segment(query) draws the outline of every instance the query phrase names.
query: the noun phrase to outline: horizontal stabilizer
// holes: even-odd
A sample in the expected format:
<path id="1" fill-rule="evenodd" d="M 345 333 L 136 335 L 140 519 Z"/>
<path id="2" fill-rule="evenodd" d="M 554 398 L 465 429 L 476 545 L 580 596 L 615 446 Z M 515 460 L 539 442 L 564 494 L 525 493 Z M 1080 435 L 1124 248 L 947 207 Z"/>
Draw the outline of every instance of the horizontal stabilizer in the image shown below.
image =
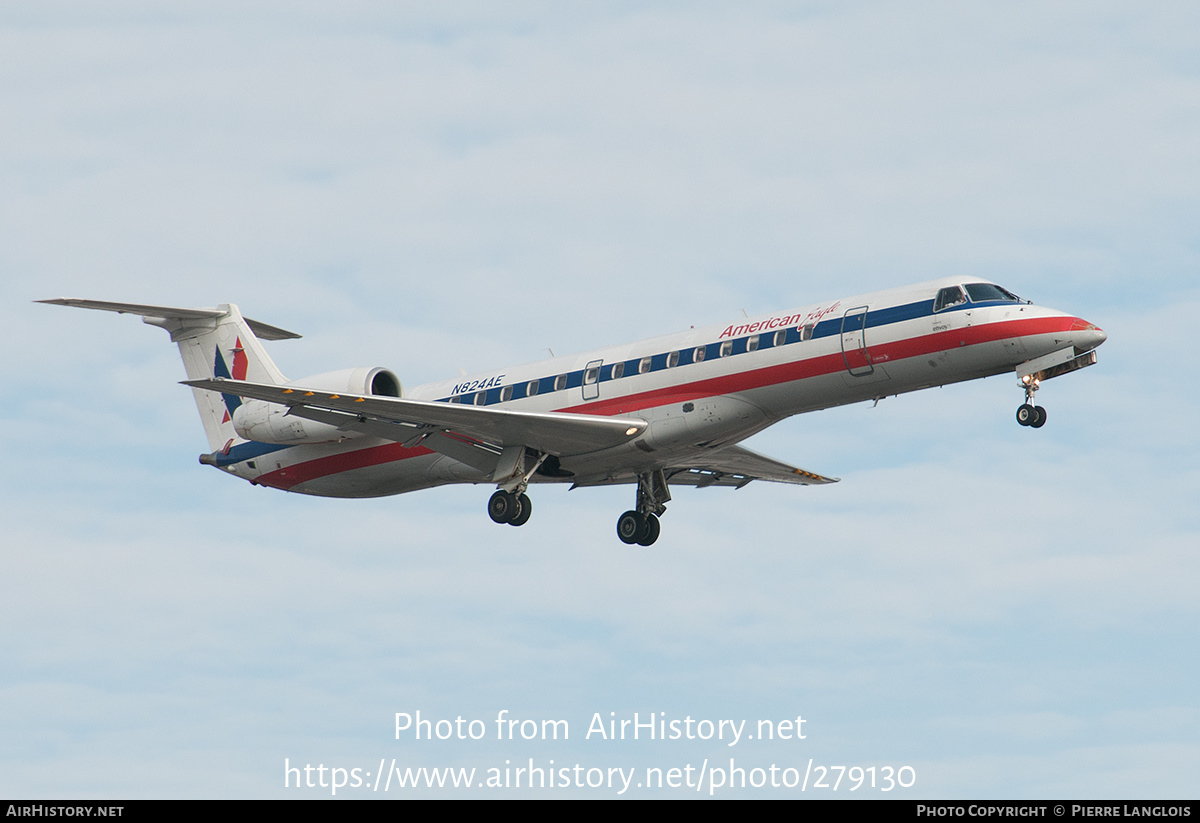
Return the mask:
<path id="1" fill-rule="evenodd" d="M 219 319 L 228 313 L 217 309 L 172 307 L 67 298 L 34 301 L 39 303 L 108 311 L 125 314 L 133 314 L 148 318 L 159 318 L 165 320 Z M 301 335 L 267 324 L 247 318 L 243 318 L 257 337 L 267 340 L 300 339 Z"/>

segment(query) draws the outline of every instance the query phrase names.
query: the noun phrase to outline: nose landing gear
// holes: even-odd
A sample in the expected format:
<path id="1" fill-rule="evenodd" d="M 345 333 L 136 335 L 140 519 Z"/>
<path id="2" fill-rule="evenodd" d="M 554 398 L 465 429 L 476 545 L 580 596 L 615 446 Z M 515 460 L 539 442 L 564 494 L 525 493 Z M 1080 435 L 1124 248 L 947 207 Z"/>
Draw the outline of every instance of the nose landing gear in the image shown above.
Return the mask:
<path id="1" fill-rule="evenodd" d="M 1047 413 L 1044 407 L 1027 404 L 1023 404 L 1017 409 L 1016 418 L 1020 425 L 1035 428 L 1039 428 L 1045 424 Z"/>
<path id="2" fill-rule="evenodd" d="M 1040 382 L 1036 376 L 1028 375 L 1021 380 L 1025 393 L 1025 403 L 1020 406 L 1016 413 L 1017 422 L 1021 425 L 1039 429 L 1045 424 L 1047 417 L 1046 408 L 1033 404 L 1034 395 L 1038 390 Z"/>

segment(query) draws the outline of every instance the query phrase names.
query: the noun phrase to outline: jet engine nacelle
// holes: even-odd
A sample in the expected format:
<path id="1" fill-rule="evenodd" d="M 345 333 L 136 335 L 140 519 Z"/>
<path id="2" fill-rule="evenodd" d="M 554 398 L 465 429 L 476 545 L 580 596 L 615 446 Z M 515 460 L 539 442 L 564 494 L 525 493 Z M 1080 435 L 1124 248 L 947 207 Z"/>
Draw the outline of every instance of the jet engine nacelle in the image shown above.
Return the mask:
<path id="1" fill-rule="evenodd" d="M 282 445 L 334 442 L 357 436 L 357 433 L 340 430 L 336 426 L 288 414 L 288 407 L 257 400 L 247 400 L 234 411 L 232 422 L 237 435 L 247 440 Z M 383 368 L 351 368 L 303 378 L 285 384 L 291 387 L 369 396 L 402 397 L 402 386 L 395 374 Z"/>
<path id="2" fill-rule="evenodd" d="M 359 367 L 329 372 L 292 381 L 286 384 L 291 387 L 315 389 L 331 392 L 343 392 L 359 395 L 370 395 L 399 398 L 403 397 L 401 383 L 394 373 L 384 368 L 371 368 Z"/>

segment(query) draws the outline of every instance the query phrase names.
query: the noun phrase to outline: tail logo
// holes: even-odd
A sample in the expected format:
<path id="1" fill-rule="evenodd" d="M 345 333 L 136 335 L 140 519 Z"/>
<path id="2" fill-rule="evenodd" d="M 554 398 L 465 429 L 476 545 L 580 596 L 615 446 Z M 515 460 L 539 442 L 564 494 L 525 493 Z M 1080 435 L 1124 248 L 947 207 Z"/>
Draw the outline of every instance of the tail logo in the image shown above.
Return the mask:
<path id="1" fill-rule="evenodd" d="M 231 373 L 219 347 L 215 348 L 213 371 L 215 377 L 228 378 L 245 381 L 247 372 L 248 363 L 247 358 L 239 336 L 232 351 L 233 368 Z M 241 398 L 235 395 L 222 393 L 222 397 L 227 409 L 221 423 L 229 422 L 234 412 L 242 403 Z"/>

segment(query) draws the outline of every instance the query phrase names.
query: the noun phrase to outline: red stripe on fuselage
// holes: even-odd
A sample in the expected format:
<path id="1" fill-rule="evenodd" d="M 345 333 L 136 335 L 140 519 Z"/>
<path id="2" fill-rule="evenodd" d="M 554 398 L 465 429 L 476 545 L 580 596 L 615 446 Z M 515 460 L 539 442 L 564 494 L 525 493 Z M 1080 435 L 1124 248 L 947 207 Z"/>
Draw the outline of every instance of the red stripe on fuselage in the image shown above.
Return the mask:
<path id="1" fill-rule="evenodd" d="M 409 459 L 434 453 L 425 447 L 406 448 L 397 442 L 328 456 L 281 468 L 258 477 L 254 482 L 287 491 L 299 484 L 330 475 L 361 468 Z"/>
<path id="2" fill-rule="evenodd" d="M 835 353 L 604 400 L 563 408 L 556 411 L 607 416 L 626 414 L 648 408 L 714 396 L 730 394 L 777 384 L 842 372 L 846 367 L 840 347 Z M 1076 317 L 1061 316 L 995 322 L 976 325 L 887 342 L 873 343 L 868 329 L 867 346 L 873 363 L 885 363 L 994 341 L 1077 329 L 1081 321 Z M 350 470 L 397 461 L 432 453 L 430 449 L 423 447 L 408 449 L 393 443 L 325 457 L 276 470 L 255 479 L 260 484 L 286 490 L 307 481 Z"/>
<path id="3" fill-rule="evenodd" d="M 840 349 L 834 353 L 663 388 L 626 396 L 594 401 L 557 410 L 562 412 L 613 416 L 635 412 L 643 409 L 719 395 L 730 394 L 782 383 L 842 372 L 847 369 Z M 999 340 L 1072 330 L 1079 321 L 1073 317 L 1049 317 L 987 323 L 886 342 L 873 342 L 868 328 L 867 347 L 872 363 L 880 364 Z"/>

